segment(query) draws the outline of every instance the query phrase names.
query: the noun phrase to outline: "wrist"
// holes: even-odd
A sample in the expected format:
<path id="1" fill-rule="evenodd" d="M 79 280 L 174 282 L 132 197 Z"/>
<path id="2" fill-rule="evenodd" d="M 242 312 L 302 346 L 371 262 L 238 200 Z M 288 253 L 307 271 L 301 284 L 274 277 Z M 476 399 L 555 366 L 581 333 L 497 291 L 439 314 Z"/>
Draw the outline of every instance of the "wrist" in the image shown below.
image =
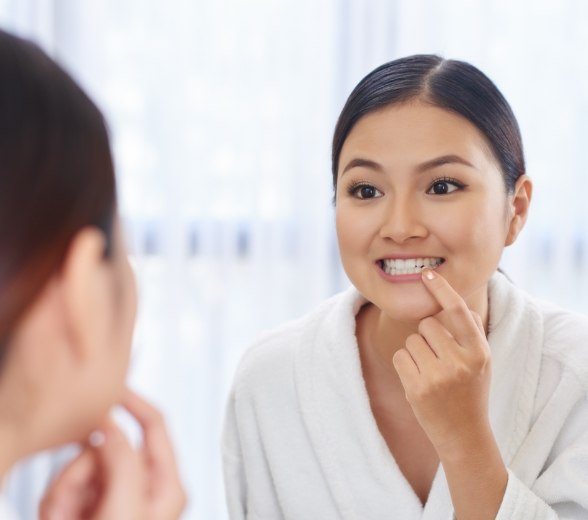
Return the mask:
<path id="1" fill-rule="evenodd" d="M 490 430 L 484 432 L 480 432 L 463 437 L 459 442 L 438 451 L 439 458 L 446 474 L 460 472 L 468 474 L 480 476 L 485 475 L 489 478 L 498 481 L 503 481 L 506 486 L 507 474 L 507 470 L 501 454 L 493 434 Z"/>
<path id="2" fill-rule="evenodd" d="M 478 424 L 471 424 L 466 428 L 454 429 L 450 438 L 434 444 L 437 453 L 441 462 L 449 464 L 462 464 L 472 460 L 485 459 L 489 456 L 500 456 L 500 452 L 490 425 L 486 420 Z"/>
<path id="3" fill-rule="evenodd" d="M 463 442 L 460 448 L 439 453 L 441 463 L 449 486 L 456 517 L 466 519 L 470 518 L 493 519 L 500 508 L 508 482 L 508 472 L 494 437 L 494 435 L 480 437 L 472 436 Z"/>

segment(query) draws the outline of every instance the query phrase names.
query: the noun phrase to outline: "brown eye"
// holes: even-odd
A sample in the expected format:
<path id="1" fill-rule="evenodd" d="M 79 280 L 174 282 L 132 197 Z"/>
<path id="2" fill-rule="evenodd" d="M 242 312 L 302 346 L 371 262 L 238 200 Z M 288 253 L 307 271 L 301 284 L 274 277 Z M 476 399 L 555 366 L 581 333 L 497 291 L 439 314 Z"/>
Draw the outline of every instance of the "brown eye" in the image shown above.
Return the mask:
<path id="1" fill-rule="evenodd" d="M 450 188 L 448 183 L 444 182 L 436 182 L 432 187 L 432 193 L 440 195 L 444 194 L 449 193 Z"/>
<path id="2" fill-rule="evenodd" d="M 427 192 L 428 194 L 439 195 L 445 195 L 464 188 L 466 186 L 460 182 L 453 179 L 439 179 L 434 181 Z"/>
<path id="3" fill-rule="evenodd" d="M 379 197 L 383 195 L 378 189 L 371 185 L 367 184 L 361 184 L 350 187 L 350 194 L 357 198 L 362 200 L 375 198 Z"/>

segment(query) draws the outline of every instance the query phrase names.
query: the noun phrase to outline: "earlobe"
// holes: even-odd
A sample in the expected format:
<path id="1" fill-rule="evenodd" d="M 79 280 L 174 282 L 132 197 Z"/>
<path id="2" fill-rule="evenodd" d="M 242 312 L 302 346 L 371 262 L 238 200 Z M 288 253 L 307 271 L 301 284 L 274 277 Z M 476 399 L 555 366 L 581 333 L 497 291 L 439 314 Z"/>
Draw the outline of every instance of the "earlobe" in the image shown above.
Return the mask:
<path id="1" fill-rule="evenodd" d="M 523 228 L 526 222 L 532 195 L 532 180 L 526 175 L 522 175 L 517 181 L 513 194 L 509 196 L 509 227 L 504 246 L 508 246 L 514 243 L 520 232 Z"/>

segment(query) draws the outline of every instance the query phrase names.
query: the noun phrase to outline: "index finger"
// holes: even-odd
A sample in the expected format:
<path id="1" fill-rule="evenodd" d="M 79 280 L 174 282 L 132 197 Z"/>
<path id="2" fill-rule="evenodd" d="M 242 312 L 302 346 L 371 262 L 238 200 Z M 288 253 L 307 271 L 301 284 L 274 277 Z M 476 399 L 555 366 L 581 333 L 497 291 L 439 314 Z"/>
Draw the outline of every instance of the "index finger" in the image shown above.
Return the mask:
<path id="1" fill-rule="evenodd" d="M 135 418 L 141 427 L 143 434 L 143 451 L 147 462 L 154 470 L 175 473 L 176 467 L 174 452 L 170 438 L 166 428 L 163 416 L 157 409 L 128 388 L 121 403 L 124 408 Z"/>
<path id="2" fill-rule="evenodd" d="M 437 301 L 445 312 L 449 325 L 449 331 L 462 346 L 466 346 L 471 341 L 480 338 L 480 330 L 471 312 L 463 298 L 458 294 L 444 277 L 430 269 L 424 269 L 422 272 L 422 279 L 425 286 L 430 293 Z"/>

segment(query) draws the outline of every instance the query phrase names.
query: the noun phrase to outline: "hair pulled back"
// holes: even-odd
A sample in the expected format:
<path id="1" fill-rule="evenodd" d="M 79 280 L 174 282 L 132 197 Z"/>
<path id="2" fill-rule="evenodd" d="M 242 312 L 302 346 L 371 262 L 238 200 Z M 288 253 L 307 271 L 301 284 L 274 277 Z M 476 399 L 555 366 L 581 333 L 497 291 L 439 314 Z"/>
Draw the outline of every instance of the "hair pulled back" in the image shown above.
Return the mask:
<path id="1" fill-rule="evenodd" d="M 62 265 L 72 238 L 83 227 L 96 226 L 104 232 L 107 241 L 106 256 L 110 250 L 112 222 L 116 204 L 114 173 L 106 126 L 100 111 L 69 75 L 33 43 L 0 30 L 0 347 L 5 346 L 9 335 L 23 314 L 50 278 Z"/>
<path id="2" fill-rule="evenodd" d="M 347 137 L 359 119 L 371 112 L 396 104 L 418 99 L 462 116 L 476 126 L 486 139 L 501 169 L 507 193 L 512 192 L 518 178 L 526 172 L 521 135 L 516 119 L 507 101 L 492 81 L 477 68 L 466 62 L 454 60 L 446 60 L 434 55 L 414 55 L 392 61 L 378 67 L 362 79 L 349 96 L 338 119 L 334 133 L 332 148 L 332 164 L 333 184 L 336 189 L 340 153 Z"/>

